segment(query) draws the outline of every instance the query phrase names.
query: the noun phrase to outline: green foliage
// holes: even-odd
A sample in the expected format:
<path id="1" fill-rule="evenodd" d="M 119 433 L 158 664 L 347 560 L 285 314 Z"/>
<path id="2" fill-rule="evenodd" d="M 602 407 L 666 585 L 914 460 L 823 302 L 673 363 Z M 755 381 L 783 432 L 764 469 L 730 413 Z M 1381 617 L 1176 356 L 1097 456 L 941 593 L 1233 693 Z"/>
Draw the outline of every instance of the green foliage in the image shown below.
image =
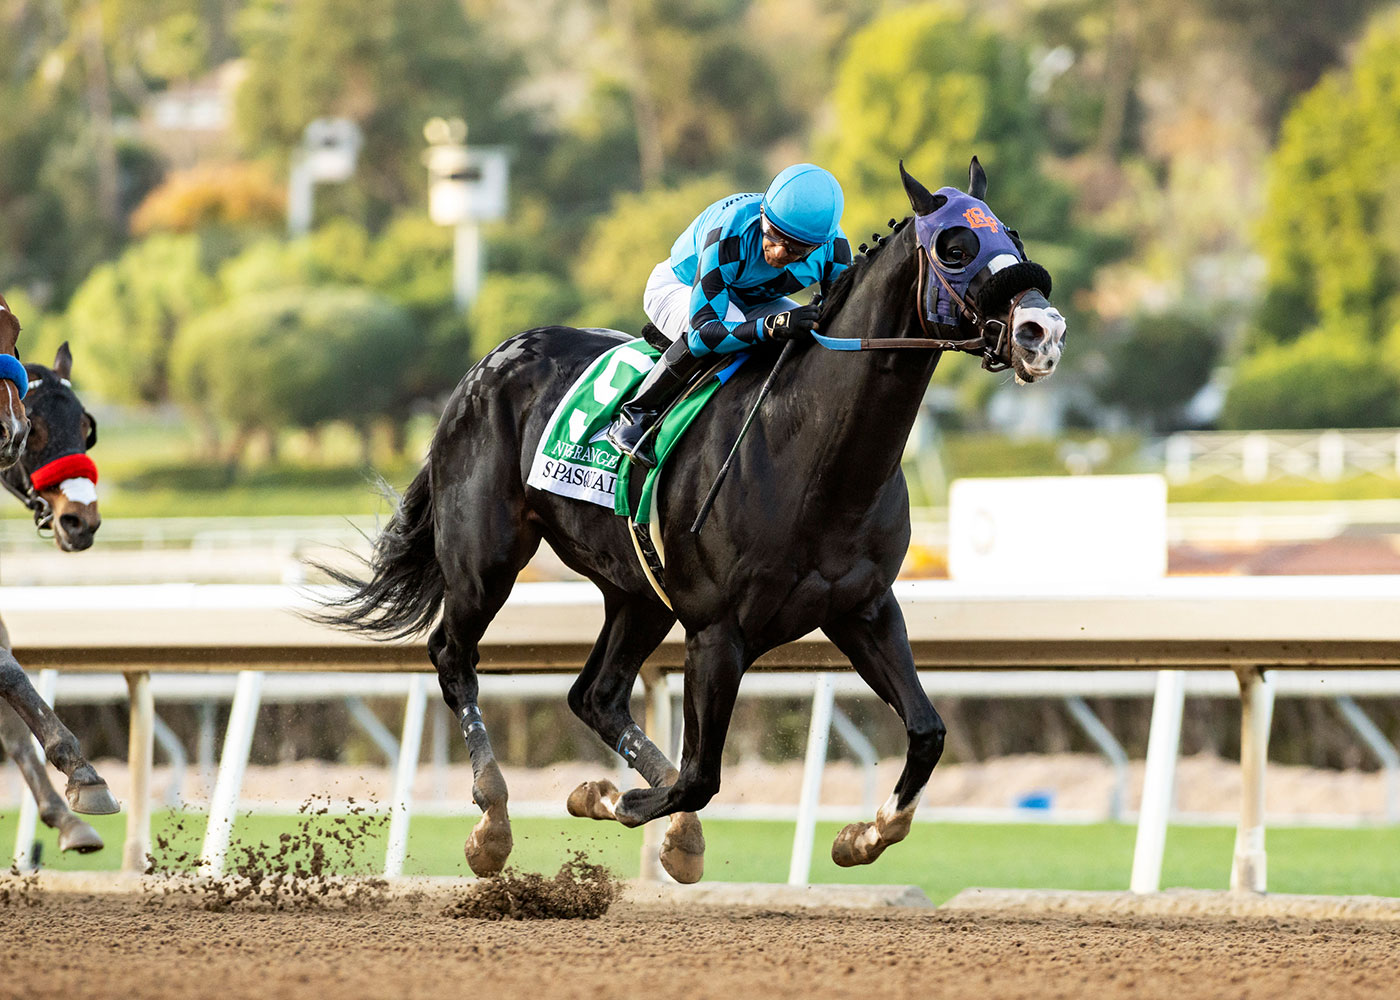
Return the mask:
<path id="1" fill-rule="evenodd" d="M 734 184 L 721 176 L 714 176 L 695 180 L 675 188 L 621 195 L 615 200 L 612 211 L 595 222 L 574 267 L 574 281 L 586 304 L 576 319 L 577 325 L 609 327 L 636 332 L 647 321 L 642 309 L 642 298 L 648 277 L 657 263 L 669 256 L 673 242 L 710 203 L 735 192 Z"/>
<path id="2" fill-rule="evenodd" d="M 989 198 L 999 214 L 1027 237 L 1058 238 L 1067 224 L 1068 193 L 1043 175 L 1036 165 L 1043 149 L 1038 109 L 1027 94 L 1027 55 L 1019 44 L 950 7 L 925 4 L 893 11 L 855 34 L 838 68 L 832 99 L 837 120 L 820 147 L 821 161 L 841 180 L 846 196 L 846 229 L 858 241 L 909 210 L 896 167 L 899 160 L 931 189 L 946 185 L 966 187 L 970 157 L 976 153 L 989 174 Z"/>
<path id="3" fill-rule="evenodd" d="M 1103 401 L 1120 406 L 1135 417 L 1146 421 L 1157 430 L 1170 430 L 1180 410 L 1207 381 L 1215 365 L 1220 349 L 1219 337 L 1211 324 L 1196 316 L 1176 312 L 1138 317 L 1127 332 L 1108 348 L 1108 372 L 1097 393 Z"/>
<path id="4" fill-rule="evenodd" d="M 471 361 L 479 358 L 510 336 L 535 327 L 568 323 L 568 317 L 578 308 L 578 299 L 571 286 L 552 275 L 533 273 L 507 275 L 492 275 L 485 280 L 471 311 L 471 358 L 461 357 L 452 377 L 454 384 Z"/>
<path id="5" fill-rule="evenodd" d="M 1240 362 L 1235 371 L 1221 422 L 1231 428 L 1311 429 L 1333 427 L 1354 428 L 1392 426 L 1400 421 L 1400 369 L 1383 364 L 1377 352 L 1364 344 L 1353 327 L 1320 327 L 1285 345 L 1268 346 Z"/>
<path id="6" fill-rule="evenodd" d="M 181 326 L 217 302 L 217 287 L 205 270 L 200 239 L 192 235 L 159 235 L 130 247 L 120 258 L 97 268 L 75 294 L 63 320 L 64 334 L 86 359 L 84 381 L 97 396 L 119 403 L 161 403 L 170 400 L 169 371 L 171 349 Z"/>
<path id="7" fill-rule="evenodd" d="M 1378 19 L 1364 40 L 1349 71 L 1328 76 L 1299 102 L 1285 120 L 1277 149 L 1271 157 L 1266 213 L 1258 244 L 1268 266 L 1269 307 L 1263 318 L 1272 340 L 1291 340 L 1318 322 L 1337 332 L 1347 328 L 1366 341 L 1400 317 L 1400 150 L 1400 77 L 1394 71 L 1400 63 L 1400 10 Z"/>
<path id="8" fill-rule="evenodd" d="M 309 428 L 328 421 L 343 420 L 363 425 L 387 409 L 395 397 L 398 371 L 414 347 L 413 325 L 407 312 L 380 295 L 358 288 L 328 286 L 314 289 L 290 289 L 235 301 L 198 319 L 184 329 L 172 357 L 173 384 L 177 398 L 187 405 L 242 429 L 274 429 L 286 426 Z"/>
<path id="9" fill-rule="evenodd" d="M 432 116 L 465 116 L 471 128 L 468 141 L 482 143 L 527 131 L 523 122 L 504 111 L 501 100 L 519 73 L 511 58 L 466 17 L 459 0 L 303 0 L 292 5 L 275 0 L 250 0 L 240 23 L 240 35 L 248 60 L 248 77 L 238 93 L 237 118 L 241 138 L 250 150 L 281 156 L 299 143 L 307 123 L 324 116 L 347 116 L 361 127 L 365 142 L 350 197 L 375 225 L 399 206 L 423 201 L 427 175 L 419 159 L 423 147 L 422 126 Z"/>

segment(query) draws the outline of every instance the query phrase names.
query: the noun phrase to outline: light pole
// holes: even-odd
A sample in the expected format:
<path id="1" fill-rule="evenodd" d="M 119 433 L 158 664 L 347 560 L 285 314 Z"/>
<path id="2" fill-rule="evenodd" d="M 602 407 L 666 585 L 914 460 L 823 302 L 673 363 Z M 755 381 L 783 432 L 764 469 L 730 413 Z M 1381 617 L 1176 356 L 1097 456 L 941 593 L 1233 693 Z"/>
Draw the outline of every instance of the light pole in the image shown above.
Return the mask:
<path id="1" fill-rule="evenodd" d="M 303 236 L 310 230 L 313 216 L 314 186 L 318 183 L 330 183 L 348 181 L 354 174 L 363 138 L 359 128 L 353 121 L 343 118 L 322 118 L 311 121 L 306 127 L 301 146 L 294 151 L 288 190 L 288 232 L 293 237 Z"/>
<path id="2" fill-rule="evenodd" d="M 430 174 L 429 215 L 435 224 L 455 227 L 454 252 L 454 299 L 459 309 L 467 309 L 479 291 L 484 265 L 479 223 L 503 219 L 506 210 L 508 175 L 508 153 L 502 148 L 480 147 L 469 149 L 466 144 L 467 124 L 461 119 L 433 118 L 424 126 L 424 136 L 429 146 L 423 157 Z"/>

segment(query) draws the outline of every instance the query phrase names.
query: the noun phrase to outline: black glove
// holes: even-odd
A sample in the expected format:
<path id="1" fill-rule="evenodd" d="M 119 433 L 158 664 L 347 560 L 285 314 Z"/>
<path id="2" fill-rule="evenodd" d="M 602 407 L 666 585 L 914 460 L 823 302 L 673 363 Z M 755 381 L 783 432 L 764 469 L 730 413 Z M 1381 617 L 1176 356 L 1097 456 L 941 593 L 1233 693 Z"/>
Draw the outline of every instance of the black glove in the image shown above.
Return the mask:
<path id="1" fill-rule="evenodd" d="M 820 307 L 814 304 L 808 304 L 764 318 L 764 331 L 769 340 L 780 341 L 801 338 L 816 330 Z"/>

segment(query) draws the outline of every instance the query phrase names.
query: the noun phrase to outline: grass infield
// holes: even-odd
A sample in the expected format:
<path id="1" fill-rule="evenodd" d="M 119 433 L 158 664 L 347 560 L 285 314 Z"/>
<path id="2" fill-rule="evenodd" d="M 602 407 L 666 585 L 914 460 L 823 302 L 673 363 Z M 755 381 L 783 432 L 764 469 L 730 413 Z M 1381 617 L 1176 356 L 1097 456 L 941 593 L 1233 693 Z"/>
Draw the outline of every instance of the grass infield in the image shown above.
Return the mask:
<path id="1" fill-rule="evenodd" d="M 814 882 L 915 884 L 923 888 L 937 904 L 968 887 L 1124 890 L 1128 882 L 1136 828 L 1120 824 L 1085 825 L 918 823 L 907 841 L 890 849 L 871 867 L 838 869 L 827 854 L 839 825 L 819 823 L 810 878 Z M 1334 829 L 1282 827 L 1268 830 L 1269 887 L 1279 893 L 1400 896 L 1400 827 Z M 637 875 L 641 832 L 587 820 L 515 819 L 513 866 L 551 874 L 575 850 L 629 878 Z M 789 822 L 706 821 L 706 881 L 786 882 L 794 826 Z M 1162 885 L 1203 889 L 1227 889 L 1234 834 L 1232 827 L 1174 826 L 1168 834 Z M 420 816 L 412 820 L 406 874 L 469 875 L 460 847 L 475 818 Z M 119 867 L 125 816 L 90 817 L 108 845 L 102 853 L 60 856 L 53 832 L 40 827 L 43 866 L 69 870 L 105 870 Z M 276 844 L 281 834 L 300 830 L 303 817 L 259 815 L 240 817 L 233 836 L 246 842 Z M 205 821 L 201 814 L 161 812 L 153 819 L 153 833 L 197 853 Z M 355 838 L 360 847 L 353 864 L 367 874 L 382 868 L 386 828 L 377 821 Z M 0 813 L 0 850 L 12 855 L 16 812 Z M 333 817 L 312 820 L 330 829 Z"/>

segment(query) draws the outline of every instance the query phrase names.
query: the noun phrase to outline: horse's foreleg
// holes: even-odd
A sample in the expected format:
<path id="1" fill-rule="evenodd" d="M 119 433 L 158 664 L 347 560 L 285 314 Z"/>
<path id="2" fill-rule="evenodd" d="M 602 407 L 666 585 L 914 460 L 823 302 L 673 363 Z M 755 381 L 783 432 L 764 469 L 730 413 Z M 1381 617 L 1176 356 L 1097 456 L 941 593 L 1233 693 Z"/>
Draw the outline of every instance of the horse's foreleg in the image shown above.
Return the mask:
<path id="1" fill-rule="evenodd" d="M 842 830 L 832 845 L 832 859 L 842 867 L 872 863 L 887 847 L 907 837 L 920 796 L 943 750 L 945 726 L 919 684 L 901 611 L 892 594 L 888 591 L 862 610 L 825 625 L 823 629 L 874 691 L 898 713 L 906 728 L 908 747 L 905 766 L 892 795 L 879 809 L 875 821 L 850 824 Z"/>
<path id="2" fill-rule="evenodd" d="M 719 790 L 722 752 L 740 682 L 748 661 L 736 627 L 727 622 L 688 636 L 685 675 L 684 710 L 685 723 L 684 746 L 678 777 L 669 786 L 630 790 L 621 797 L 616 808 L 617 818 L 627 826 L 637 826 L 661 816 L 681 812 L 694 812 L 704 807 Z"/>
<path id="3" fill-rule="evenodd" d="M 23 721 L 7 703 L 0 702 L 0 741 L 9 757 L 15 762 L 39 807 L 39 818 L 49 827 L 59 830 L 59 846 L 62 851 L 76 850 L 80 853 L 89 853 L 100 849 L 105 845 L 96 830 L 72 812 L 50 782 L 48 777 L 30 739 L 30 734 Z"/>
<path id="4" fill-rule="evenodd" d="M 11 705 L 27 727 L 39 740 L 48 760 L 69 778 L 66 793 L 69 804 L 75 811 L 92 814 L 109 814 L 119 811 L 119 807 L 107 786 L 83 755 L 79 743 L 38 694 L 21 667 L 7 649 L 0 649 L 0 696 Z"/>
<path id="5" fill-rule="evenodd" d="M 635 681 L 645 659 L 659 644 L 675 621 L 670 611 L 649 601 L 618 605 L 608 600 L 606 621 L 588 660 L 569 694 L 570 708 L 654 788 L 674 785 L 680 772 L 632 719 L 629 702 Z M 673 813 L 659 854 L 663 868 L 680 883 L 691 884 L 702 878 L 705 844 L 700 821 L 693 811 Z M 571 815 L 600 820 L 618 820 L 617 805 L 622 793 L 607 779 L 582 783 L 570 795 L 566 805 Z"/>

